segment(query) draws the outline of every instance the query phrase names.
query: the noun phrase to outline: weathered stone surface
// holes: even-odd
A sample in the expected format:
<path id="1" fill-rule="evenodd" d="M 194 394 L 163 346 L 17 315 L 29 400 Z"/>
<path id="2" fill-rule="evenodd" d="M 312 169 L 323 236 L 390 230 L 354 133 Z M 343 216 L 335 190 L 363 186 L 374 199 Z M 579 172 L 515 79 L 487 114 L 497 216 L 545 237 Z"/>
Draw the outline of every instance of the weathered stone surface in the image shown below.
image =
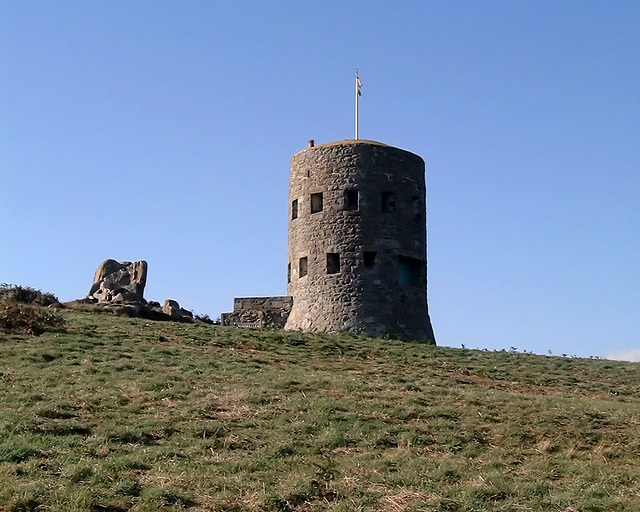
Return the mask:
<path id="1" fill-rule="evenodd" d="M 87 297 L 67 304 L 81 308 L 85 305 L 98 306 L 115 314 L 157 320 L 189 322 L 193 322 L 194 318 L 191 312 L 181 307 L 177 301 L 169 299 L 161 306 L 159 302 L 153 301 L 148 302 L 143 298 L 143 294 L 147 276 L 147 265 L 146 261 L 124 262 L 108 259 L 99 266 L 95 274 L 93 284 Z"/>
<path id="2" fill-rule="evenodd" d="M 170 318 L 185 321 L 189 321 L 193 319 L 193 315 L 191 312 L 180 307 L 179 303 L 177 301 L 170 299 L 166 299 L 162 307 L 162 312 L 170 317 Z"/>
<path id="3" fill-rule="evenodd" d="M 143 294 L 147 276 L 147 265 L 146 261 L 122 262 L 107 258 L 98 268 L 95 274 L 92 287 L 86 299 L 102 304 L 107 303 L 134 303 L 145 304 Z"/>
<path id="4" fill-rule="evenodd" d="M 292 306 L 293 298 L 286 296 L 281 296 L 277 297 L 260 297 L 238 298 L 234 298 L 234 309 L 232 313 L 223 313 L 221 316 L 221 325 L 254 328 L 271 327 L 276 328 L 280 328 L 284 327 Z"/>
<path id="5" fill-rule="evenodd" d="M 290 167 L 288 277 L 288 295 L 293 297 L 293 307 L 284 328 L 291 330 L 335 332 L 342 331 L 363 332 L 376 336 L 384 336 L 435 343 L 427 306 L 426 285 L 426 192 L 424 160 L 412 153 L 372 141 L 347 140 L 308 148 L 293 156 Z"/>

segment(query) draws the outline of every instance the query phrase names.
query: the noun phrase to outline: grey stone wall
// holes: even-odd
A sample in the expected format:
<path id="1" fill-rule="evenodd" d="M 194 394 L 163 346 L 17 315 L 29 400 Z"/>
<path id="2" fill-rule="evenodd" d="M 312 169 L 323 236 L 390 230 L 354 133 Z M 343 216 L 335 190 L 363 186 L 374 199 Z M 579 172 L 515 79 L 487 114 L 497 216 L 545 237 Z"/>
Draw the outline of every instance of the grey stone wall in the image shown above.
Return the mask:
<path id="1" fill-rule="evenodd" d="M 307 148 L 292 157 L 290 169 L 288 248 L 288 295 L 293 296 L 293 306 L 285 328 L 291 330 L 334 332 L 342 331 L 363 332 L 373 335 L 435 343 L 427 306 L 426 285 L 426 196 L 424 162 L 418 155 L 373 141 L 347 140 Z M 313 194 L 322 194 L 321 212 L 318 196 L 312 201 Z"/>
<path id="2" fill-rule="evenodd" d="M 286 321 L 292 306 L 292 297 L 284 296 L 278 296 L 274 297 L 260 297 L 234 298 L 234 312 L 221 314 L 221 325 L 254 328 L 271 327 L 280 328 L 284 327 Z"/>

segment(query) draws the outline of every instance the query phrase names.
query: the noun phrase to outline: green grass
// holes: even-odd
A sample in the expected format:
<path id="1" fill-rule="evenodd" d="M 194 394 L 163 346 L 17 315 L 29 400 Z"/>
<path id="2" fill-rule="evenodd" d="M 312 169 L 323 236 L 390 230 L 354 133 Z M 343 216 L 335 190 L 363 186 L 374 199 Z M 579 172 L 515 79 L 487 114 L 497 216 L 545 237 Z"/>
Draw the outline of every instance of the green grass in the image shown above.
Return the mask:
<path id="1" fill-rule="evenodd" d="M 281 511 L 545 511 L 580 512 L 640 510 L 640 382 L 637 364 L 445 348 L 360 337 L 291 333 L 160 322 L 67 311 L 66 330 L 33 337 L 0 334 L 0 511 L 154 511 L 158 510 Z"/>

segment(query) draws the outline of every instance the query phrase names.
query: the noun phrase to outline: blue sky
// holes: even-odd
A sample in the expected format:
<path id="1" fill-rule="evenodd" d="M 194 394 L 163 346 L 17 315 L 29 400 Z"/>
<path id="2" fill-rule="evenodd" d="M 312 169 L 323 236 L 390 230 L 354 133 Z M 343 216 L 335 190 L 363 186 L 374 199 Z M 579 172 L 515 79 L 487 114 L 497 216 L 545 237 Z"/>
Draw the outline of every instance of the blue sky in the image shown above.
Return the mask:
<path id="1" fill-rule="evenodd" d="M 421 2 L 331 1 L 229 2 L 193 1 L 32 2 L 0 1 L 0 182 L 0 281 L 46 289 L 66 301 L 87 295 L 96 266 L 106 258 L 149 261 L 147 299 L 173 298 L 189 309 L 214 316 L 231 309 L 234 296 L 285 294 L 288 160 L 312 138 L 321 143 L 353 137 L 353 71 L 358 66 L 364 86 L 360 107 L 360 136 L 411 150 L 424 158 L 427 166 L 429 305 L 437 340 L 442 345 L 527 350 L 556 354 L 640 357 L 640 29 L 640 3 L 633 1 L 455 1 Z"/>

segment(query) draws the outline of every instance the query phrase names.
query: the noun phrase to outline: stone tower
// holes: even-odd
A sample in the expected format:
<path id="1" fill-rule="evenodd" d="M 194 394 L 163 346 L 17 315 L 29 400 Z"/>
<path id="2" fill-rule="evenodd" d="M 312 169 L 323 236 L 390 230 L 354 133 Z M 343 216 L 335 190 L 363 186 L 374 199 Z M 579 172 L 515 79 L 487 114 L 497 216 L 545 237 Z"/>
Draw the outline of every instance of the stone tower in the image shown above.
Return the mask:
<path id="1" fill-rule="evenodd" d="M 306 148 L 292 157 L 290 168 L 288 241 L 288 295 L 293 296 L 293 306 L 285 328 L 291 330 L 331 332 L 347 331 L 436 343 L 428 312 L 426 289 L 426 194 L 424 161 L 415 154 L 377 142 L 365 140 L 345 140 Z"/>

